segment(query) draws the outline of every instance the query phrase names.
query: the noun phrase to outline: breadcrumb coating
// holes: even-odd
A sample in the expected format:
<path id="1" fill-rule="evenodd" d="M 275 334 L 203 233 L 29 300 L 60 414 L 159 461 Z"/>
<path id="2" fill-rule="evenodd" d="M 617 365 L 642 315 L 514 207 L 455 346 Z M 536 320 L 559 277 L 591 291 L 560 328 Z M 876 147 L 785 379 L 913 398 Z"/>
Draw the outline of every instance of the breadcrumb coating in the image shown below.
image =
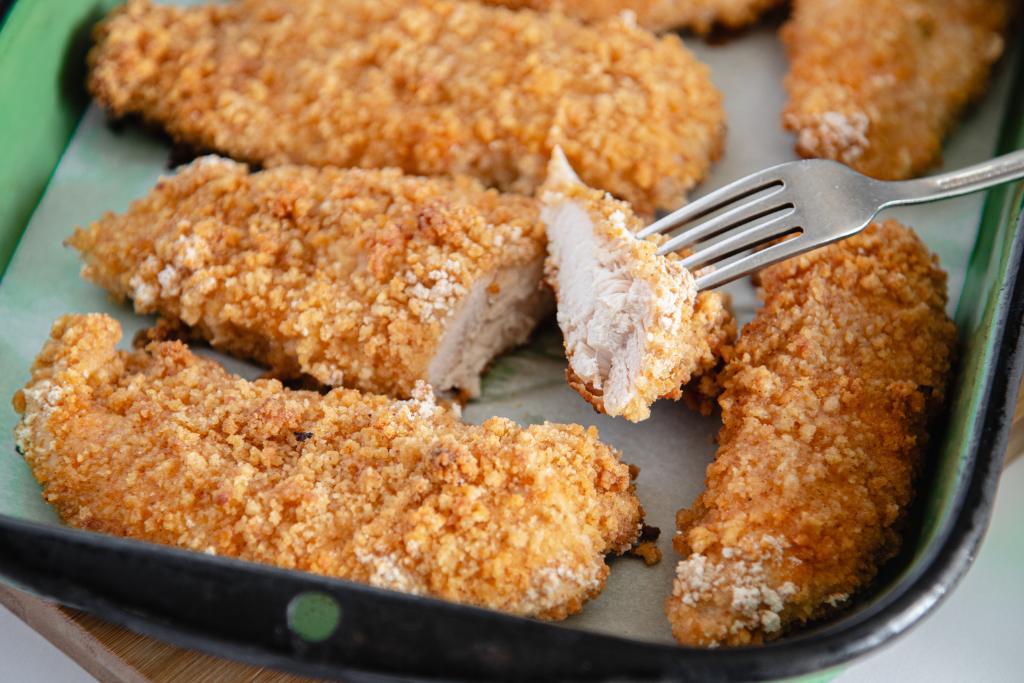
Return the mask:
<path id="1" fill-rule="evenodd" d="M 491 3 L 516 8 L 530 8 L 535 10 L 558 11 L 585 21 L 598 21 L 630 13 L 638 24 L 652 31 L 686 28 L 702 34 L 708 34 L 714 27 L 739 28 L 755 23 L 763 12 L 780 4 L 782 0 L 484 0 Z"/>
<path id="2" fill-rule="evenodd" d="M 13 399 L 21 418 L 15 437 L 48 501 L 71 526 L 368 583 L 375 586 L 550 619 L 563 619 L 600 591 L 609 571 L 603 555 L 627 550 L 639 533 L 643 513 L 631 486 L 629 470 L 615 450 L 599 442 L 595 428 L 550 424 L 522 428 L 500 417 L 478 425 L 461 424 L 455 412 L 435 404 L 427 386 L 406 402 L 339 388 L 327 394 L 288 390 L 275 380 L 246 381 L 193 354 L 180 342 L 151 343 L 143 350 L 122 353 L 114 349 L 122 331 L 114 319 L 96 314 L 59 318 L 32 370 L 32 379 Z"/>
<path id="3" fill-rule="evenodd" d="M 784 126 L 796 135 L 796 152 L 807 157 L 823 157 L 840 161 L 867 175 L 882 179 L 900 179 L 920 174 L 940 160 L 943 138 L 950 132 L 965 105 L 984 91 L 992 65 L 1004 51 L 1004 34 L 1013 4 L 1012 0 L 882 0 L 838 2 L 834 0 L 795 0 L 791 19 L 780 32 L 792 65 L 785 82 L 790 98 L 783 115 Z"/>
<path id="4" fill-rule="evenodd" d="M 874 225 L 858 236 L 766 269 L 762 274 L 764 306 L 741 334 L 723 373 L 721 448 L 707 472 L 706 490 L 691 509 L 679 511 L 675 548 L 684 555 L 665 609 L 679 643 L 705 646 L 750 644 L 778 637 L 786 628 L 817 617 L 841 605 L 874 578 L 880 565 L 895 554 L 900 542 L 899 523 L 913 495 L 913 482 L 927 442 L 929 421 L 943 404 L 956 332 L 946 314 L 945 276 L 934 257 L 910 230 L 892 221 Z"/>
<path id="5" fill-rule="evenodd" d="M 663 256 L 656 254 L 660 237 L 640 241 L 633 236 L 645 225 L 625 203 L 584 185 L 557 148 L 542 193 L 542 216 L 548 231 L 547 279 L 558 297 L 557 319 L 564 336 L 569 384 L 600 412 L 638 422 L 650 417 L 650 405 L 660 397 L 680 398 L 681 387 L 697 376 L 709 374 L 719 363 L 723 350 L 735 337 L 735 326 L 725 296 L 716 292 L 697 293 L 693 277 L 678 261 L 678 255 Z"/>
<path id="6" fill-rule="evenodd" d="M 494 354 L 524 341 L 536 323 L 550 308 L 550 297 L 541 284 L 546 235 L 534 199 L 483 189 L 476 180 L 405 177 L 398 171 L 283 166 L 251 174 L 245 165 L 215 157 L 202 157 L 159 184 L 121 215 L 109 213 L 68 240 L 84 256 L 83 276 L 121 297 L 131 297 L 138 313 L 156 312 L 190 326 L 192 333 L 229 352 L 268 364 L 281 377 L 308 375 L 325 384 L 408 397 L 418 381 L 439 383 L 438 390 L 453 388 L 443 382 L 462 379 L 461 389 L 472 395 L 479 391 L 479 373 Z M 454 344 L 482 348 L 473 366 L 456 375 L 434 361 Z M 487 314 L 504 295 L 500 317 Z M 512 273 L 520 282 L 505 283 L 502 273 Z"/>
<path id="7" fill-rule="evenodd" d="M 115 115 L 138 113 L 183 141 L 249 162 L 398 168 L 421 175 L 468 174 L 500 189 L 530 194 L 541 184 L 552 148 L 559 144 L 588 183 L 631 201 L 641 213 L 678 206 L 722 151 L 724 129 L 722 99 L 704 66 L 673 36 L 659 37 L 615 18 L 590 27 L 569 18 L 447 0 L 248 0 L 188 8 L 158 6 L 144 0 L 131 0 L 100 24 L 90 56 L 89 88 L 99 102 Z"/>

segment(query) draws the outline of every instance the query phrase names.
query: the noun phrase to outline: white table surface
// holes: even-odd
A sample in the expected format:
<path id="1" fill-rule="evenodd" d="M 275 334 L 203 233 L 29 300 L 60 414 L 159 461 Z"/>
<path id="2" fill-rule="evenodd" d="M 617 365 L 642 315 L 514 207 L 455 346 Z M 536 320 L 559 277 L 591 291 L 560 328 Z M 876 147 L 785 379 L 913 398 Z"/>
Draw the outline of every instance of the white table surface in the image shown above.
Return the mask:
<path id="1" fill-rule="evenodd" d="M 1019 461 L 1004 473 L 997 498 L 993 521 L 974 566 L 954 593 L 922 624 L 910 633 L 879 652 L 853 664 L 837 679 L 838 683 L 889 681 L 941 683 L 950 682 L 996 683 L 1024 680 L 1024 532 L 1024 461 Z M 89 674 L 5 609 L 0 608 L 0 681 L 30 681 L 34 683 L 86 683 L 94 680 Z"/>

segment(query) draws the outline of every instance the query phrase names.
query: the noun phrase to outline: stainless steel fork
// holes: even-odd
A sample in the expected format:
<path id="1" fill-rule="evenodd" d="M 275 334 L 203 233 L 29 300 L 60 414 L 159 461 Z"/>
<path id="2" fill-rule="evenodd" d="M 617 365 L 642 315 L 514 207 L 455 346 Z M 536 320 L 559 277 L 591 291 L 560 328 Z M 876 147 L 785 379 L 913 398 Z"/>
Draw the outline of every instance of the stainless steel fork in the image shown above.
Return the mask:
<path id="1" fill-rule="evenodd" d="M 695 273 L 698 290 L 714 288 L 777 262 L 856 234 L 865 228 L 882 208 L 928 202 L 975 192 L 1024 177 L 1024 149 L 946 174 L 906 181 L 888 182 L 871 179 L 837 162 L 826 160 L 805 160 L 781 164 L 742 178 L 705 196 L 664 217 L 637 233 L 638 238 L 690 226 L 661 245 L 659 252 L 664 254 L 686 248 L 693 250 L 681 263 Z"/>

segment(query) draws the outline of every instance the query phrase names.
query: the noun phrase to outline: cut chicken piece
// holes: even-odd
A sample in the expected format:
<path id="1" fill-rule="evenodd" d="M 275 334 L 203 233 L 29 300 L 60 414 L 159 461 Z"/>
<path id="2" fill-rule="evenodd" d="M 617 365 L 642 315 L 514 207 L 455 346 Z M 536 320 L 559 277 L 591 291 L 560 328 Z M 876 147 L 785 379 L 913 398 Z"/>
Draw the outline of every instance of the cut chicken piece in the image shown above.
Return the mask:
<path id="1" fill-rule="evenodd" d="M 1014 1 L 1002 0 L 795 0 L 792 17 L 781 32 L 792 65 L 785 84 L 790 96 L 783 117 L 784 126 L 796 135 L 796 149 L 802 156 L 831 158 L 878 179 L 900 179 L 919 174 L 940 160 L 942 140 L 954 126 L 963 107 L 985 89 L 991 67 L 1004 50 L 1004 34 Z"/>
<path id="2" fill-rule="evenodd" d="M 783 0 L 485 0 L 492 3 L 517 8 L 556 11 L 587 21 L 598 21 L 631 13 L 639 25 L 654 31 L 683 28 L 706 34 L 716 27 L 735 29 L 754 23 L 765 11 L 781 4 Z"/>
<path id="3" fill-rule="evenodd" d="M 47 499 L 68 525 L 219 555 L 224 555 L 368 583 L 375 586 L 550 619 L 564 618 L 601 591 L 609 571 L 604 554 L 625 552 L 639 536 L 643 513 L 632 487 L 629 469 L 590 427 L 550 424 L 521 428 L 507 419 L 493 418 L 480 425 L 464 425 L 453 411 L 435 404 L 429 388 L 421 384 L 411 400 L 400 401 L 338 388 L 327 394 L 287 390 L 276 380 L 247 381 L 229 374 L 216 363 L 193 355 L 181 342 L 157 342 L 135 352 L 117 352 L 120 326 L 105 315 L 60 318 L 34 365 L 30 382 L 13 399 L 21 418 L 14 435 Z"/>
<path id="4" fill-rule="evenodd" d="M 723 296 L 713 292 L 697 294 L 692 276 L 675 258 L 657 255 L 657 240 L 637 240 L 632 233 L 644 226 L 626 204 L 581 183 L 559 150 L 555 151 L 543 191 L 542 219 L 546 223 L 549 242 L 547 277 L 557 296 L 557 314 L 569 363 L 567 373 L 568 383 L 600 412 L 638 422 L 650 416 L 650 405 L 660 397 L 679 398 L 682 385 L 716 367 L 723 348 L 732 341 L 736 329 Z"/>
<path id="5" fill-rule="evenodd" d="M 722 374 L 720 449 L 707 471 L 707 488 L 691 509 L 679 511 L 675 548 L 686 557 L 678 565 L 673 591 L 665 606 L 675 637 L 684 645 L 744 645 L 777 638 L 787 630 L 847 605 L 853 595 L 870 584 L 882 563 L 894 556 L 900 544 L 900 525 L 913 496 L 915 478 L 925 453 L 930 425 L 943 406 L 957 330 L 946 314 L 946 279 L 935 258 L 912 231 L 894 222 L 874 225 L 856 236 L 762 270 L 764 306 L 742 331 Z"/>
<path id="6" fill-rule="evenodd" d="M 431 383 L 437 391 L 458 390 L 472 396 L 479 392 L 479 374 L 497 353 L 524 342 L 538 320 L 552 308 L 551 296 L 542 283 L 545 237 L 536 200 L 486 190 L 472 179 L 432 179 L 404 176 L 397 170 L 343 170 L 285 166 L 253 174 L 241 163 L 205 156 L 160 183 L 122 215 L 109 214 L 68 240 L 84 257 L 83 275 L 121 297 L 131 297 L 138 313 L 156 312 L 190 327 L 191 333 L 226 351 L 266 363 L 281 377 L 309 375 L 321 383 L 407 397 L 419 380 Z"/>
<path id="7" fill-rule="evenodd" d="M 469 175 L 500 189 L 530 194 L 541 184 L 553 146 L 560 143 L 588 183 L 629 200 L 643 213 L 678 206 L 721 152 L 725 133 L 723 104 L 707 70 L 674 35 L 661 38 L 615 18 L 590 27 L 569 18 L 446 0 L 248 0 L 184 8 L 132 0 L 99 25 L 88 84 L 98 102 L 114 115 L 137 113 L 193 146 L 268 166 L 289 163 L 322 166 L 401 167 L 405 172 L 426 175 Z"/>

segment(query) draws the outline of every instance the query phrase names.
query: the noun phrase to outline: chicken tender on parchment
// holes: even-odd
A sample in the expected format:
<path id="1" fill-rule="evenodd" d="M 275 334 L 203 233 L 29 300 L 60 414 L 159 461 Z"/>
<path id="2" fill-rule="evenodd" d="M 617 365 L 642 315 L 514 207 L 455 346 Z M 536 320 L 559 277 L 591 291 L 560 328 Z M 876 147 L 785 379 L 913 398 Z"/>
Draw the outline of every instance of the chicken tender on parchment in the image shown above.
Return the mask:
<path id="1" fill-rule="evenodd" d="M 901 519 L 913 495 L 913 485 L 927 442 L 929 422 L 944 401 L 956 331 L 946 314 L 945 276 L 935 258 L 909 229 L 888 221 L 850 239 L 766 269 L 762 274 L 764 306 L 743 330 L 723 373 L 722 428 L 716 461 L 708 467 L 705 491 L 690 510 L 680 511 L 675 546 L 686 558 L 679 563 L 667 611 L 675 636 L 683 645 L 739 645 L 776 638 L 787 629 L 841 606 L 874 578 L 880 565 L 897 553 Z"/>
<path id="2" fill-rule="evenodd" d="M 117 352 L 120 326 L 106 315 L 61 317 L 33 367 L 31 380 L 13 399 L 20 418 L 15 437 L 48 501 L 71 526 L 368 583 L 376 586 L 549 619 L 563 619 L 600 591 L 609 572 L 603 556 L 627 550 L 639 534 L 643 511 L 633 491 L 629 470 L 615 450 L 599 442 L 595 428 L 547 423 L 523 429 L 507 419 L 493 418 L 480 425 L 462 424 L 453 411 L 435 404 L 429 388 L 422 384 L 412 399 L 403 401 L 338 388 L 325 395 L 286 389 L 276 380 L 246 381 L 193 354 L 180 342 L 157 342 L 134 352 Z"/>
<path id="3" fill-rule="evenodd" d="M 1010 0 L 883 0 L 839 2 L 832 0 L 794 0 L 792 17 L 782 31 L 792 67 L 785 83 L 790 97 L 783 115 L 784 126 L 796 135 L 796 149 L 802 156 L 832 158 L 878 179 L 902 179 L 921 173 L 940 160 L 942 140 L 953 127 L 963 107 L 985 89 L 991 67 L 1003 52 L 1005 27 L 1013 4 Z"/>
<path id="4" fill-rule="evenodd" d="M 165 7 L 141 0 L 132 0 L 99 25 L 88 84 L 99 103 L 115 115 L 136 113 L 168 130 L 177 139 L 249 162 L 400 168 L 416 175 L 465 174 L 502 189 L 530 194 L 541 184 L 552 148 L 560 144 L 588 183 L 631 201 L 642 212 L 678 206 L 721 152 L 724 134 L 722 99 L 707 70 L 674 36 L 659 37 L 616 18 L 588 27 L 570 18 L 447 0 L 247 0 L 189 8 Z"/>
<path id="5" fill-rule="evenodd" d="M 764 11 L 781 4 L 781 0 L 484 0 L 491 3 L 516 8 L 529 8 L 537 10 L 555 10 L 586 21 L 596 21 L 631 13 L 640 25 L 650 30 L 657 31 L 679 28 L 685 28 L 701 33 L 709 33 L 713 27 L 739 28 L 754 23 Z"/>
<path id="6" fill-rule="evenodd" d="M 131 297 L 138 313 L 156 312 L 189 326 L 191 333 L 226 351 L 266 363 L 281 377 L 308 375 L 324 384 L 407 397 L 420 380 L 440 391 L 454 389 L 476 396 L 482 369 L 499 352 L 524 342 L 539 319 L 551 310 L 551 296 L 541 283 L 546 239 L 535 200 L 484 189 L 474 180 L 404 176 L 398 171 L 283 166 L 253 174 L 241 163 L 205 156 L 165 179 L 123 214 L 108 214 L 68 240 L 84 258 L 83 276 L 120 297 Z"/>
<path id="7" fill-rule="evenodd" d="M 680 398 L 682 385 L 716 368 L 724 347 L 734 338 L 735 326 L 723 295 L 713 292 L 697 293 L 692 275 L 675 258 L 657 255 L 657 240 L 638 240 L 632 234 L 644 226 L 627 204 L 582 184 L 560 150 L 556 149 L 542 193 L 542 215 L 548 234 L 547 280 L 557 294 L 557 320 L 562 330 L 568 362 L 567 378 L 571 386 L 599 411 L 612 416 L 621 415 L 634 422 L 649 418 L 651 404 L 660 397 Z"/>

